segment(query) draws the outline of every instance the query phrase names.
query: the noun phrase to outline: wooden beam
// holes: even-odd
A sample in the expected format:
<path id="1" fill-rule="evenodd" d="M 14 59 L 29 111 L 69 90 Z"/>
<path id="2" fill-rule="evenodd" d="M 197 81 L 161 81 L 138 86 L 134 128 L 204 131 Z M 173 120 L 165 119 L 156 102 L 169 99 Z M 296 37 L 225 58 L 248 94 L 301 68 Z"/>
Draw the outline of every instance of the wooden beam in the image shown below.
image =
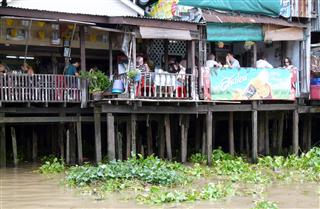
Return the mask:
<path id="1" fill-rule="evenodd" d="M 75 127 L 75 123 L 70 123 L 69 125 L 70 129 L 69 127 L 70 139 L 70 162 L 71 164 L 75 164 L 76 162 L 76 138 Z"/>
<path id="2" fill-rule="evenodd" d="M 245 126 L 245 138 L 246 148 L 246 152 L 247 156 L 250 156 L 250 151 L 249 136 L 249 127 L 247 126 Z"/>
<path id="3" fill-rule="evenodd" d="M 264 155 L 265 149 L 265 127 L 264 123 L 265 121 L 264 116 L 265 116 L 263 112 L 260 112 L 258 119 L 258 154 L 260 154 Z"/>
<path id="4" fill-rule="evenodd" d="M 172 158 L 171 141 L 171 133 L 170 118 L 169 114 L 166 114 L 164 117 L 164 121 L 166 137 L 165 136 L 166 140 L 165 140 L 166 142 L 167 157 L 170 161 Z"/>
<path id="5" fill-rule="evenodd" d="M 95 135 L 95 145 L 96 161 L 97 163 L 101 162 L 102 158 L 101 145 L 101 114 L 99 109 L 95 108 L 94 111 L 94 117 Z"/>
<path id="6" fill-rule="evenodd" d="M 19 165 L 18 164 L 17 148 L 17 143 L 16 132 L 14 127 L 11 127 L 11 133 L 12 141 L 13 157 L 13 161 L 15 166 Z"/>
<path id="7" fill-rule="evenodd" d="M 257 45 L 256 42 L 253 46 L 253 64 L 252 62 L 254 68 L 255 66 L 256 68 L 257 60 Z"/>
<path id="8" fill-rule="evenodd" d="M 234 143 L 234 125 L 233 112 L 230 112 L 229 115 L 229 121 L 228 119 L 229 123 L 229 150 L 230 154 L 234 156 L 235 152 Z"/>
<path id="9" fill-rule="evenodd" d="M 136 38 L 134 35 L 132 38 L 132 56 L 133 68 L 136 69 L 136 58 L 137 54 L 136 56 L 137 50 L 136 42 Z"/>
<path id="10" fill-rule="evenodd" d="M 131 114 L 131 141 L 132 139 L 131 146 L 131 152 L 134 157 L 137 153 L 137 149 L 136 134 L 136 114 Z"/>
<path id="11" fill-rule="evenodd" d="M 152 155 L 153 153 L 153 139 L 152 132 L 152 128 L 151 124 L 148 124 L 147 129 L 147 153 L 148 155 Z"/>
<path id="12" fill-rule="evenodd" d="M 114 122 L 114 116 L 110 113 L 107 114 L 107 115 L 108 137 L 108 160 L 110 160 L 111 161 L 116 159 L 115 156 L 115 143 Z"/>
<path id="13" fill-rule="evenodd" d="M 201 153 L 204 155 L 208 154 L 207 153 L 207 124 L 206 126 L 207 122 L 206 123 L 207 119 L 206 117 L 204 120 L 203 118 L 202 133 L 202 142 Z"/>
<path id="14" fill-rule="evenodd" d="M 0 167 L 6 167 L 6 139 L 5 124 L 1 124 L 0 127 Z"/>
<path id="15" fill-rule="evenodd" d="M 213 119 L 212 112 L 209 111 L 207 114 L 206 119 L 206 131 L 207 141 L 206 139 L 207 145 L 207 157 L 208 165 L 211 165 L 212 163 L 211 157 L 212 153 L 212 121 Z"/>
<path id="16" fill-rule="evenodd" d="M 158 129 L 159 143 L 158 141 L 159 149 L 159 154 L 160 158 L 164 159 L 165 155 L 165 131 L 164 127 L 163 120 L 159 121 L 158 122 Z"/>
<path id="17" fill-rule="evenodd" d="M 292 138 L 293 152 L 296 156 L 297 155 L 299 151 L 299 115 L 298 110 L 294 110 L 293 113 L 293 129 L 292 127 L 293 133 L 293 140 Z"/>
<path id="18" fill-rule="evenodd" d="M 69 127 L 66 131 L 66 163 L 69 164 L 70 164 L 71 160 L 70 159 L 70 129 Z"/>
<path id="19" fill-rule="evenodd" d="M 188 136 L 189 120 L 189 115 L 184 116 L 186 117 L 182 117 L 181 126 L 181 158 L 181 162 L 184 163 L 187 161 L 187 148 L 188 140 L 187 142 Z"/>
<path id="20" fill-rule="evenodd" d="M 278 132 L 277 141 L 277 154 L 279 155 L 283 154 L 281 153 L 282 151 L 283 142 L 283 138 L 284 122 L 284 116 L 285 116 L 283 112 L 281 112 L 279 116 Z"/>
<path id="21" fill-rule="evenodd" d="M 38 137 L 35 126 L 33 129 L 32 136 L 32 158 L 33 162 L 36 162 L 38 157 Z"/>
<path id="22" fill-rule="evenodd" d="M 269 116 L 268 112 L 265 112 L 265 124 L 264 122 L 265 128 L 265 153 L 266 155 L 270 155 L 270 144 L 269 129 Z"/>
<path id="23" fill-rule="evenodd" d="M 131 130 L 131 122 L 128 121 L 130 120 L 127 120 L 126 125 L 126 158 L 129 159 L 131 155 L 130 152 L 131 154 L 131 135 L 132 137 Z"/>
<path id="24" fill-rule="evenodd" d="M 108 41 L 109 47 L 109 77 L 112 78 L 113 78 L 113 58 L 112 43 L 112 32 L 109 32 L 109 43 Z"/>
<path id="25" fill-rule="evenodd" d="M 252 113 L 252 160 L 253 162 L 257 162 L 258 152 L 258 134 L 258 129 L 257 125 L 258 121 L 258 114 L 257 110 L 253 110 Z"/>
<path id="26" fill-rule="evenodd" d="M 83 163 L 83 158 L 82 143 L 82 125 L 81 121 L 79 121 L 76 123 L 77 127 L 77 144 L 78 152 L 77 150 L 78 154 L 78 163 L 81 164 Z"/>
<path id="27" fill-rule="evenodd" d="M 85 27 L 84 25 L 80 25 L 79 28 L 80 47 L 80 51 L 81 65 L 81 71 L 84 72 L 86 71 L 86 59 L 85 42 Z"/>

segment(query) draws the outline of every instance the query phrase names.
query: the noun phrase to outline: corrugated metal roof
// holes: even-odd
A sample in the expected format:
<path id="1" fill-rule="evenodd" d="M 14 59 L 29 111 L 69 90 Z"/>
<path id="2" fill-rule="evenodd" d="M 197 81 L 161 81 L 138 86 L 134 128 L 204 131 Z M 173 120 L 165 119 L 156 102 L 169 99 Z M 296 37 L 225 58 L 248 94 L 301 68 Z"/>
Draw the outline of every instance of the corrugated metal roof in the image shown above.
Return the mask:
<path id="1" fill-rule="evenodd" d="M 289 22 L 283 19 L 279 18 L 274 18 L 266 16 L 256 15 L 233 14 L 231 13 L 224 13 L 211 10 L 203 10 L 203 16 L 206 22 L 227 23 L 243 23 L 262 24 L 279 25 L 283 26 L 292 27 L 305 27 L 305 25 L 298 23 Z"/>
<path id="2" fill-rule="evenodd" d="M 316 19 L 312 19 L 312 32 L 320 32 L 320 0 L 318 1 L 317 12 L 318 15 Z"/>
<path id="3" fill-rule="evenodd" d="M 189 20 L 184 20 L 176 18 L 171 19 L 159 18 L 148 16 L 123 16 L 126 18 L 131 18 L 145 20 L 151 20 L 164 21 L 169 22 L 167 21 L 174 22 L 190 23 L 195 24 L 204 24 L 204 22 L 197 22 Z"/>
<path id="4" fill-rule="evenodd" d="M 120 0 L 92 0 L 88 1 L 80 0 L 13 0 L 7 3 L 9 7 L 25 9 L 34 10 L 46 11 L 53 12 L 57 12 L 75 14 L 91 15 L 102 16 L 137 16 L 138 11 L 133 8 L 128 6 L 133 3 L 127 0 L 128 1 L 127 5 Z"/>

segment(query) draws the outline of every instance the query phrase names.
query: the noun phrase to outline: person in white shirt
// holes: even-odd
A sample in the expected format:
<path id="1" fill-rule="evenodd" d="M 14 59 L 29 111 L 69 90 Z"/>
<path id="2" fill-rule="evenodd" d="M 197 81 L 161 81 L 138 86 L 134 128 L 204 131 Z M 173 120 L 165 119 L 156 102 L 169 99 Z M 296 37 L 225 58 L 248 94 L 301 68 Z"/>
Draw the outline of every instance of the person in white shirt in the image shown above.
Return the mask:
<path id="1" fill-rule="evenodd" d="M 266 60 L 266 56 L 263 54 L 262 55 L 261 53 L 260 58 L 257 62 L 256 65 L 257 68 L 273 68 L 273 66 Z"/>
<path id="2" fill-rule="evenodd" d="M 215 67 L 222 67 L 222 64 L 216 61 L 215 59 L 215 55 L 211 53 L 211 55 L 210 53 L 206 62 L 206 67 L 212 68 Z"/>
<path id="3" fill-rule="evenodd" d="M 234 55 L 233 54 L 229 52 L 226 57 L 226 65 L 230 68 L 240 68 L 240 64 L 238 60 L 234 58 Z"/>

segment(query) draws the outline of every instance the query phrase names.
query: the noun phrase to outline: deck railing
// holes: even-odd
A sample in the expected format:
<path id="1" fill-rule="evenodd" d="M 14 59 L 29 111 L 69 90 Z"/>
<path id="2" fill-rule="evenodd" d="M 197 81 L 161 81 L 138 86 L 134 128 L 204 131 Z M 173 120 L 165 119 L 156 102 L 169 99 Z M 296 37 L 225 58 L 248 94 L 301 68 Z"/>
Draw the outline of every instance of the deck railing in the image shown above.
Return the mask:
<path id="1" fill-rule="evenodd" d="M 27 74 L 0 74 L 0 102 L 23 102 L 46 103 L 80 103 L 82 95 L 81 92 L 81 85 L 80 78 L 72 76 L 45 74 L 25 75 Z"/>

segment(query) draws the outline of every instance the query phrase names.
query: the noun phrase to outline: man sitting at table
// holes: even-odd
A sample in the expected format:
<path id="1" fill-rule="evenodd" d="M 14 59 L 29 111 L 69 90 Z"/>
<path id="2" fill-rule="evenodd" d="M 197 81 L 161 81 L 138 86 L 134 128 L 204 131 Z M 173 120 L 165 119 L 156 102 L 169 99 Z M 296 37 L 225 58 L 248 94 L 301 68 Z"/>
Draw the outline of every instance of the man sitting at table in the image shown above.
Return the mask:
<path id="1" fill-rule="evenodd" d="M 215 56 L 212 52 L 211 55 L 210 53 L 206 62 L 206 67 L 212 68 L 215 67 L 222 67 L 222 64 L 217 62 L 215 59 Z"/>
<path id="2" fill-rule="evenodd" d="M 257 62 L 256 67 L 259 68 L 273 68 L 273 67 L 266 59 L 266 57 L 262 52 L 259 56 L 259 60 Z"/>
<path id="3" fill-rule="evenodd" d="M 226 65 L 230 68 L 240 68 L 240 64 L 238 60 L 234 58 L 234 55 L 230 52 L 229 52 L 226 57 Z"/>

